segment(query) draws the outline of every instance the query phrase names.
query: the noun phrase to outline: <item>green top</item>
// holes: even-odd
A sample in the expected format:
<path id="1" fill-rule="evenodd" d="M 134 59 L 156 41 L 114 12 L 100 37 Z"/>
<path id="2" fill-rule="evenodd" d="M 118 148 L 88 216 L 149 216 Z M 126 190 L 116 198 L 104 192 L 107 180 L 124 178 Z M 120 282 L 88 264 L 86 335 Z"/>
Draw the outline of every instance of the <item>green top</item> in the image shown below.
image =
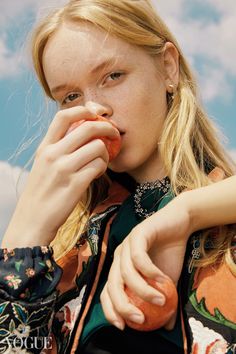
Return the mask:
<path id="1" fill-rule="evenodd" d="M 135 213 L 133 195 L 132 193 L 123 203 L 119 210 L 119 211 L 112 224 L 109 237 L 108 249 L 103 269 L 99 281 L 97 289 L 88 314 L 86 318 L 85 325 L 81 337 L 81 345 L 84 345 L 95 332 L 102 327 L 111 326 L 111 325 L 105 318 L 100 302 L 100 294 L 106 282 L 115 249 L 131 231 L 136 225 L 142 221 Z M 166 205 L 173 197 L 172 193 L 169 193 L 163 196 L 158 190 L 145 192 L 146 193 L 142 200 L 142 206 L 148 209 L 157 211 Z M 160 336 L 167 338 L 171 342 L 181 347 L 182 347 L 182 339 L 180 319 L 179 316 L 174 329 L 170 331 L 167 331 L 163 329 L 156 330 L 148 333 L 153 333 L 153 345 L 157 344 L 157 337 Z M 142 332 L 137 331 L 138 335 L 142 335 Z"/>

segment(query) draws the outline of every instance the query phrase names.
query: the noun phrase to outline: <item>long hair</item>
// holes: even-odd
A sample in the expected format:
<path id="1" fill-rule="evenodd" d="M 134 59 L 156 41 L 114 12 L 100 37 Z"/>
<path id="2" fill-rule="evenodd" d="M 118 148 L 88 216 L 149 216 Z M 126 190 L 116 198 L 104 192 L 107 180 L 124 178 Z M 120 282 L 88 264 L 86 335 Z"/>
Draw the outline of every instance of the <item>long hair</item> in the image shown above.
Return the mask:
<path id="1" fill-rule="evenodd" d="M 165 121 L 161 138 L 158 145 L 162 160 L 167 174 L 170 178 L 173 190 L 177 196 L 184 189 L 192 189 L 211 184 L 208 174 L 215 166 L 221 167 L 227 177 L 233 175 L 233 164 L 220 145 L 216 130 L 202 108 L 198 96 L 195 79 L 183 54 L 176 40 L 148 0 L 72 0 L 63 7 L 49 15 L 42 21 L 34 31 L 32 43 L 32 52 L 34 67 L 39 80 L 42 85 L 47 96 L 53 99 L 44 74 L 42 62 L 43 52 L 48 40 L 60 27 L 64 23 L 70 21 L 77 23 L 85 21 L 95 25 L 106 32 L 143 49 L 151 56 L 157 56 L 162 53 L 166 42 L 173 42 L 179 53 L 179 83 L 173 99 L 169 104 L 169 109 Z M 94 185 L 88 192 L 87 208 L 79 203 L 67 222 L 60 228 L 53 244 L 56 249 L 56 256 L 59 257 L 73 247 L 79 236 L 78 229 L 75 225 L 84 225 L 77 221 L 88 217 L 90 205 L 99 203 L 104 193 L 97 194 L 94 199 Z M 106 191 L 107 181 L 105 175 L 96 182 L 96 190 Z M 218 240 L 218 246 L 226 252 L 227 234 L 222 232 Z M 215 249 L 210 259 L 214 260 L 221 252 Z M 63 246 L 62 239 L 67 240 Z M 203 236 L 202 242 L 204 246 L 205 239 Z"/>

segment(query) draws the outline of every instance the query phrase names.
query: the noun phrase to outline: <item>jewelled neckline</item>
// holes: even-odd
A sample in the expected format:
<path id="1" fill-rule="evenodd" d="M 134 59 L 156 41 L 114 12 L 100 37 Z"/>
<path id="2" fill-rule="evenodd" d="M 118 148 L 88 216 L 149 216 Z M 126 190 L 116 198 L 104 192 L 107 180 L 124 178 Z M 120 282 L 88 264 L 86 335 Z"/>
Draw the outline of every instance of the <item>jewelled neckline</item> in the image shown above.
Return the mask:
<path id="1" fill-rule="evenodd" d="M 155 211 L 149 212 L 146 208 L 142 207 L 141 201 L 142 197 L 145 192 L 150 191 L 157 189 L 163 193 L 163 194 L 160 199 L 170 190 L 170 181 L 168 177 L 166 177 L 161 180 L 157 180 L 153 182 L 145 182 L 137 184 L 136 189 L 134 195 L 134 200 L 135 212 L 139 217 L 146 218 L 150 216 L 155 213 Z"/>

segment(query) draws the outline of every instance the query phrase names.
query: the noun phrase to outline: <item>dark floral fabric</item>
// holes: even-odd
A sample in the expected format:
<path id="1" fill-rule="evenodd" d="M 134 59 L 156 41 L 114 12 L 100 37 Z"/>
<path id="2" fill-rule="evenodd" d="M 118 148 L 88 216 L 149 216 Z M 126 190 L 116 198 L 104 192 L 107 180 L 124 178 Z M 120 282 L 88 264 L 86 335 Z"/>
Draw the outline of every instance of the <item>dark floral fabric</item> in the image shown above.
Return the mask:
<path id="1" fill-rule="evenodd" d="M 43 348 L 50 347 L 51 343 L 50 335 L 50 331 L 57 295 L 56 287 L 61 277 L 62 271 L 53 259 L 53 251 L 51 247 L 45 246 L 38 246 L 31 248 L 0 249 L 0 267 L 1 271 L 0 282 L 0 353 L 41 353 Z"/>
<path id="2" fill-rule="evenodd" d="M 32 248 L 26 247 L 27 248 L 4 249 L 0 249 L 0 263 L 1 267 L 0 288 L 6 291 L 10 295 L 15 298 L 23 299 L 31 302 L 48 295 L 54 290 L 60 279 L 62 273 L 61 269 L 52 258 L 53 250 L 50 246 L 36 246 Z"/>
<path id="3" fill-rule="evenodd" d="M 4 292 L 3 290 L 0 290 L 0 353 L 42 353 L 43 350 L 47 348 L 51 348 L 52 342 L 50 324 L 54 315 L 53 309 L 55 308 L 55 303 L 58 293 L 54 292 L 49 296 L 39 301 L 39 300 L 32 303 L 26 302 L 19 300 L 15 300 Z"/>

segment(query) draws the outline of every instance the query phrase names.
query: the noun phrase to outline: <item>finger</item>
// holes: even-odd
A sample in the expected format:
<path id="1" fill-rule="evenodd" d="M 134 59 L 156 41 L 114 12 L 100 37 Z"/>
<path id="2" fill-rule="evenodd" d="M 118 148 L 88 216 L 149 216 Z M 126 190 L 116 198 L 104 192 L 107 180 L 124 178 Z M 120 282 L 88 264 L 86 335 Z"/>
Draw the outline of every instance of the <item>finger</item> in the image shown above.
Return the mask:
<path id="1" fill-rule="evenodd" d="M 118 252 L 116 252 L 113 263 L 110 269 L 107 285 L 107 291 L 114 307 L 115 311 L 125 320 L 130 320 L 137 323 L 143 323 L 144 319 L 144 316 L 142 312 L 129 301 L 129 299 L 124 290 L 124 286 L 119 269 L 119 259 Z"/>
<path id="2" fill-rule="evenodd" d="M 134 266 L 131 260 L 129 243 L 127 241 L 126 245 L 124 242 L 122 249 L 122 253 L 120 257 L 120 263 L 121 275 L 125 283 L 133 292 L 144 300 L 162 306 L 165 302 L 165 296 L 159 291 L 153 287 L 149 285 L 143 277 L 137 270 Z M 162 279 L 161 277 L 157 282 L 161 283 Z"/>
<path id="3" fill-rule="evenodd" d="M 71 124 L 77 121 L 85 119 L 96 119 L 96 115 L 83 106 L 76 106 L 63 110 L 59 111 L 55 116 L 51 124 L 50 125 L 46 135 L 42 143 L 42 145 L 52 144 L 58 141 L 65 135 Z"/>
<path id="4" fill-rule="evenodd" d="M 111 139 L 111 140 L 115 138 L 120 135 L 118 130 L 111 125 L 110 123 L 98 121 L 92 122 L 94 121 L 87 121 L 83 123 L 83 124 L 76 128 L 69 134 L 65 136 L 55 144 L 55 149 L 58 155 L 61 155 L 71 153 L 91 140 L 96 138 L 105 136 Z"/>
<path id="5" fill-rule="evenodd" d="M 74 186 L 73 190 L 77 188 L 81 190 L 88 187 L 91 182 L 95 179 L 104 174 L 107 168 L 107 163 L 100 157 L 98 157 L 87 164 L 74 174 L 72 178 L 72 182 Z"/>
<path id="6" fill-rule="evenodd" d="M 61 185 L 60 193 L 54 194 L 54 205 L 61 205 L 61 200 L 69 201 L 69 205 L 67 202 L 63 209 L 67 218 L 71 212 L 78 202 L 83 198 L 84 194 L 87 190 L 92 181 L 98 177 L 98 176 L 103 174 L 107 168 L 107 164 L 103 159 L 99 157 L 100 158 L 95 159 L 79 170 L 78 172 L 70 174 L 67 178 L 65 176 L 64 180 L 60 175 L 59 177 Z M 65 219 L 61 222 L 64 223 Z M 55 219 L 57 216 L 55 214 Z M 68 210 L 68 213 L 65 211 Z"/>
<path id="7" fill-rule="evenodd" d="M 101 294 L 100 298 L 104 314 L 107 320 L 116 327 L 121 330 L 123 330 L 125 326 L 125 322 L 123 319 L 115 309 L 113 305 L 107 290 L 107 285 L 105 285 Z"/>
<path id="8" fill-rule="evenodd" d="M 149 250 L 157 237 L 153 235 L 153 231 L 145 226 L 141 225 L 134 228 L 129 236 L 129 243 L 130 257 L 135 268 L 141 273 L 148 278 L 155 279 L 158 281 L 164 280 L 166 277 L 164 273 L 153 263 L 148 253 Z M 121 261 L 125 261 L 124 256 Z"/>
<path id="9" fill-rule="evenodd" d="M 68 155 L 64 155 L 58 159 L 55 162 L 58 175 L 65 176 L 70 174 L 75 173 L 87 165 L 94 160 L 98 158 L 103 159 L 107 168 L 109 160 L 109 154 L 107 150 L 104 142 L 100 139 L 95 139 L 86 144 L 74 152 Z"/>

